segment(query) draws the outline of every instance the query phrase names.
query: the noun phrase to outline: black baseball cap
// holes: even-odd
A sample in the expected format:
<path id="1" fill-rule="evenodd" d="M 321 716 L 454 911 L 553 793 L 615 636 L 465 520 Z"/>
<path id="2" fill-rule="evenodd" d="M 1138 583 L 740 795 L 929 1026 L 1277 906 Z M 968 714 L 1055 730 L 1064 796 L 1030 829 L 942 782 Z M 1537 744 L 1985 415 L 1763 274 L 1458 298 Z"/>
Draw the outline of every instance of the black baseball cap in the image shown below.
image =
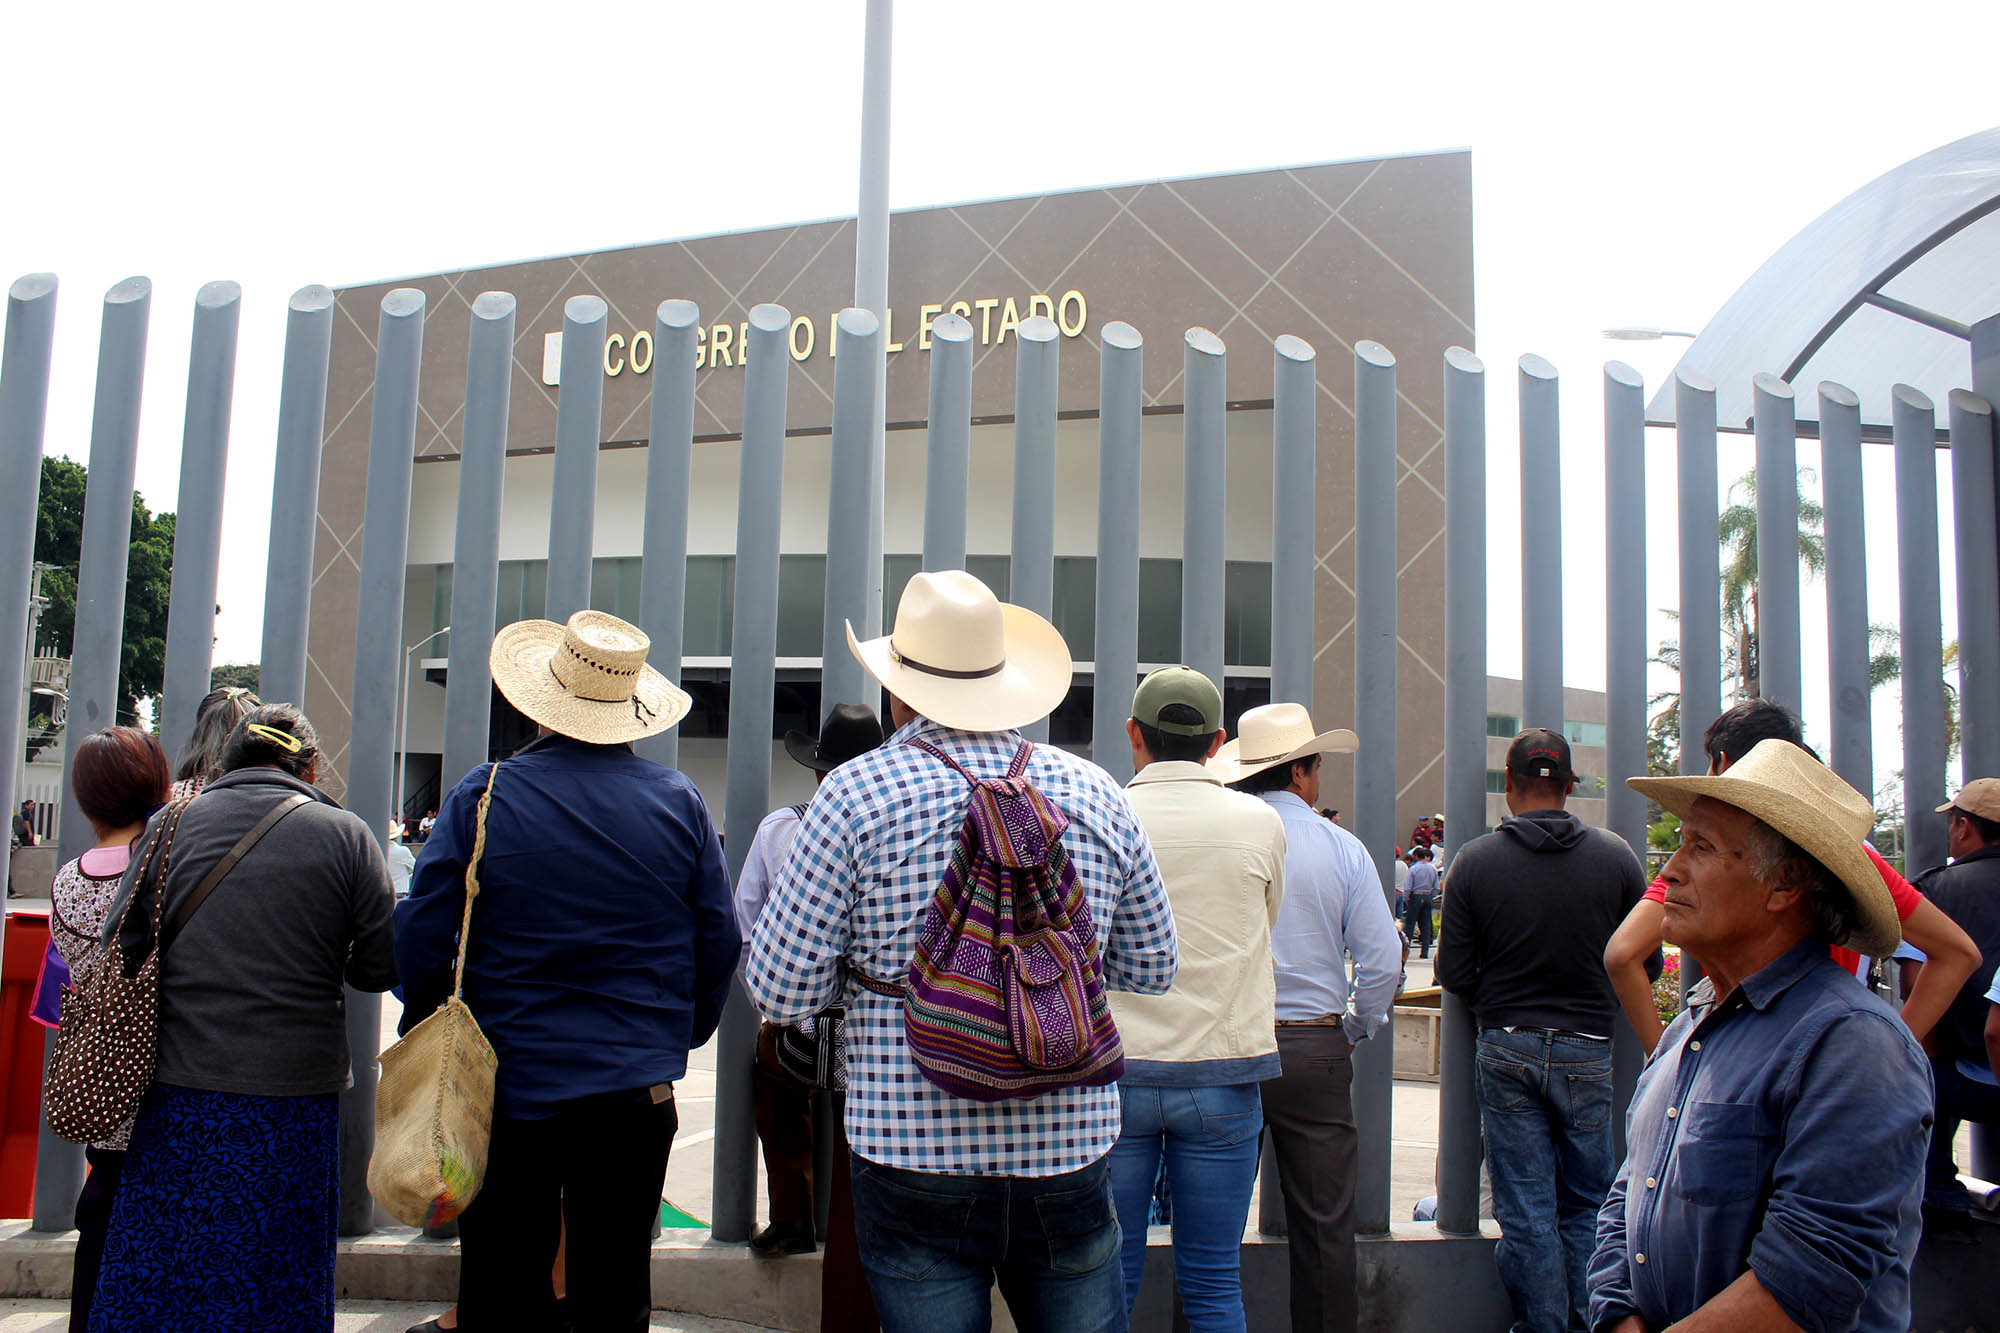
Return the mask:
<path id="1" fill-rule="evenodd" d="M 1561 734 L 1546 728 L 1529 728 L 1519 733 L 1510 745 L 1506 760 L 1507 771 L 1517 776 L 1566 783 L 1574 781 L 1570 745 Z"/>

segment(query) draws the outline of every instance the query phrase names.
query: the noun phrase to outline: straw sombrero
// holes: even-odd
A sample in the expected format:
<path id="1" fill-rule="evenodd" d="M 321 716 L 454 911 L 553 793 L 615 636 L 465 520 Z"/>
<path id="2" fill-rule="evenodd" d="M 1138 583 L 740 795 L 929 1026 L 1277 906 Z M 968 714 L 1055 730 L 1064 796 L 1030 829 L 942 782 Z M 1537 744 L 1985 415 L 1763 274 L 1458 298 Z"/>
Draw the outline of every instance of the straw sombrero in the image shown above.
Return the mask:
<path id="1" fill-rule="evenodd" d="M 617 744 L 663 733 L 681 720 L 691 708 L 691 697 L 645 663 L 651 641 L 639 628 L 607 613 L 585 609 L 571 616 L 566 626 L 543 620 L 525 620 L 503 627 L 493 639 L 489 660 L 493 682 L 517 711 L 550 730 L 588 743 Z"/>
<path id="2" fill-rule="evenodd" d="M 1266 705 L 1244 712 L 1239 719 L 1238 736 L 1225 744 L 1205 765 L 1226 784 L 1236 782 L 1276 765 L 1302 759 L 1314 754 L 1351 753 L 1359 748 L 1359 738 L 1350 730 L 1340 728 L 1318 733 L 1305 706 L 1288 702 Z"/>
<path id="3" fill-rule="evenodd" d="M 1884 881 L 1862 846 L 1875 821 L 1869 802 L 1801 747 L 1779 739 L 1762 740 L 1722 775 L 1627 779 L 1628 786 L 1684 819 L 1698 799 L 1705 796 L 1753 815 L 1795 844 L 1843 882 L 1855 901 L 1863 919 L 1849 940 L 1837 942 L 1857 952 L 1880 958 L 1893 954 L 1902 940 L 1899 915 Z"/>
<path id="4" fill-rule="evenodd" d="M 974 732 L 1008 731 L 1048 716 L 1069 692 L 1074 667 L 1066 642 L 1052 623 L 1026 608 L 1000 602 L 984 583 L 965 571 L 921 572 L 912 577 L 901 595 L 891 635 L 860 641 L 850 620 L 846 625 L 849 648 L 872 677 L 921 716 L 941 725 Z"/>

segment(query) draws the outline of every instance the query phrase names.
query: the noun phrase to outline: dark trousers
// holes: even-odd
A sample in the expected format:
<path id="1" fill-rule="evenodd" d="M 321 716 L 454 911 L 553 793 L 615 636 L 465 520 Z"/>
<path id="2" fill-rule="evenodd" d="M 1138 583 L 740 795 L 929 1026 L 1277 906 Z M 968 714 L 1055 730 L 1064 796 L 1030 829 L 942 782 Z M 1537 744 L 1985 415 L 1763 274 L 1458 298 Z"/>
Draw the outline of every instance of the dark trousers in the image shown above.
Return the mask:
<path id="1" fill-rule="evenodd" d="M 1966 1077 L 1951 1058 L 1936 1058 L 1931 1061 L 1936 1099 L 1935 1114 L 1927 1157 L 1924 1203 L 1931 1207 L 1967 1213 L 1971 1206 L 1970 1194 L 1959 1180 L 1953 1155 L 1955 1139 L 1962 1123 L 2000 1124 L 2000 1088 Z"/>
<path id="2" fill-rule="evenodd" d="M 845 1094 L 833 1092 L 833 1122 L 835 1129 L 827 1231 L 822 1259 L 821 1333 L 878 1333 L 881 1327 L 859 1251 L 852 1186 L 852 1167 L 843 1122 Z"/>
<path id="3" fill-rule="evenodd" d="M 814 1218 L 814 1160 L 813 1089 L 794 1080 L 776 1061 L 776 1041 L 780 1028 L 768 1022 L 760 1027 L 752 1073 L 754 1126 L 763 1151 L 772 1224 L 811 1223 Z"/>
<path id="4" fill-rule="evenodd" d="M 659 1210 L 669 1150 L 679 1122 L 671 1096 L 656 1104 L 645 1089 L 574 1100 L 550 1117 L 530 1120 L 495 1115 L 486 1177 L 480 1192 L 462 1217 L 458 1325 L 471 1333 L 553 1328 L 556 1316 L 550 1276 L 563 1226 L 567 1225 L 567 1311 L 576 1329 L 645 1330 L 650 1320 L 651 1229 Z"/>
<path id="5" fill-rule="evenodd" d="M 1277 1032 L 1282 1074 L 1261 1084 L 1262 1109 L 1277 1161 L 1287 1220 L 1291 1324 L 1296 1333 L 1354 1333 L 1357 1321 L 1355 1198 L 1358 1138 L 1351 1101 L 1352 1045 L 1341 1028 L 1330 1026 L 1279 1026 Z"/>
<path id="6" fill-rule="evenodd" d="M 1429 958 L 1433 940 L 1435 899 L 1432 895 L 1409 895 L 1404 911 L 1403 920 L 1406 935 L 1412 944 L 1420 943 L 1421 957 Z"/>
<path id="7" fill-rule="evenodd" d="M 126 1156 L 126 1152 L 92 1147 L 85 1154 L 89 1170 L 75 1207 L 75 1225 L 78 1233 L 73 1266 L 70 1329 L 83 1331 L 88 1325 L 116 1189 Z"/>

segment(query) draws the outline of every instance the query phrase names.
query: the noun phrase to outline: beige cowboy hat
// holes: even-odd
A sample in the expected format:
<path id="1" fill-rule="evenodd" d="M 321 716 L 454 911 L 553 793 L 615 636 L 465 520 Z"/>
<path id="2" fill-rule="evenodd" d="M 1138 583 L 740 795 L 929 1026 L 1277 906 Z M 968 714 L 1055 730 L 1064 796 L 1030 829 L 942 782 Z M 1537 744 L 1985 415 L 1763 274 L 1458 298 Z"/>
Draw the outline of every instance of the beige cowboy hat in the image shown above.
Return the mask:
<path id="1" fill-rule="evenodd" d="M 1069 692 L 1074 666 L 1063 636 L 1049 621 L 1025 608 L 1000 602 L 986 585 L 968 572 L 954 571 L 916 573 L 901 594 L 892 633 L 876 639 L 859 641 L 850 620 L 846 627 L 849 648 L 873 678 L 920 715 L 940 725 L 976 732 L 1005 731 L 1048 716 Z"/>
<path id="2" fill-rule="evenodd" d="M 1863 919 L 1845 946 L 1876 958 L 1890 956 L 1901 942 L 1900 918 L 1882 877 L 1862 847 L 1875 819 L 1870 803 L 1803 748 L 1783 740 L 1767 738 L 1719 775 L 1627 779 L 1627 786 L 1684 818 L 1699 798 L 1708 797 L 1751 814 L 1785 837 L 1835 875 L 1852 895 Z"/>
<path id="3" fill-rule="evenodd" d="M 663 733 L 681 720 L 691 708 L 691 697 L 645 663 L 650 644 L 648 636 L 630 623 L 601 611 L 585 610 L 572 615 L 565 626 L 544 620 L 524 620 L 504 627 L 494 636 L 489 659 L 493 682 L 518 711 L 549 730 L 592 744 L 617 744 Z"/>
<path id="4" fill-rule="evenodd" d="M 1317 732 L 1305 706 L 1289 702 L 1266 705 L 1244 712 L 1239 719 L 1238 736 L 1225 744 L 1205 765 L 1226 783 L 1234 783 L 1273 766 L 1305 758 L 1311 754 L 1352 753 L 1359 748 L 1359 738 L 1347 728 Z"/>

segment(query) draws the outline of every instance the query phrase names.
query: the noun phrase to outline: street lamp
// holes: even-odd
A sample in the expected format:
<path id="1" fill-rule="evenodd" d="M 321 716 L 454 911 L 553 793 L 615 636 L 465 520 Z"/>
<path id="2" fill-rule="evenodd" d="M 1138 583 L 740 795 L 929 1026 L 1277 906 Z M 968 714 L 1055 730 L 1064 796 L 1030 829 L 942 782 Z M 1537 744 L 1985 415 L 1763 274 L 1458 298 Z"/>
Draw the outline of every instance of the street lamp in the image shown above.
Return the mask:
<path id="1" fill-rule="evenodd" d="M 1601 334 L 1606 339 L 1624 341 L 1651 341 L 1672 338 L 1694 339 L 1698 336 L 1695 332 L 1671 330 L 1648 326 L 1629 326 L 1604 329 Z"/>
<path id="2" fill-rule="evenodd" d="M 406 812 L 403 807 L 407 774 L 407 752 L 410 668 L 415 654 L 436 639 L 450 631 L 451 626 L 447 625 L 423 638 L 406 650 L 399 701 L 401 710 L 401 726 L 395 803 L 391 818 L 405 820 L 405 837 L 407 830 Z"/>

